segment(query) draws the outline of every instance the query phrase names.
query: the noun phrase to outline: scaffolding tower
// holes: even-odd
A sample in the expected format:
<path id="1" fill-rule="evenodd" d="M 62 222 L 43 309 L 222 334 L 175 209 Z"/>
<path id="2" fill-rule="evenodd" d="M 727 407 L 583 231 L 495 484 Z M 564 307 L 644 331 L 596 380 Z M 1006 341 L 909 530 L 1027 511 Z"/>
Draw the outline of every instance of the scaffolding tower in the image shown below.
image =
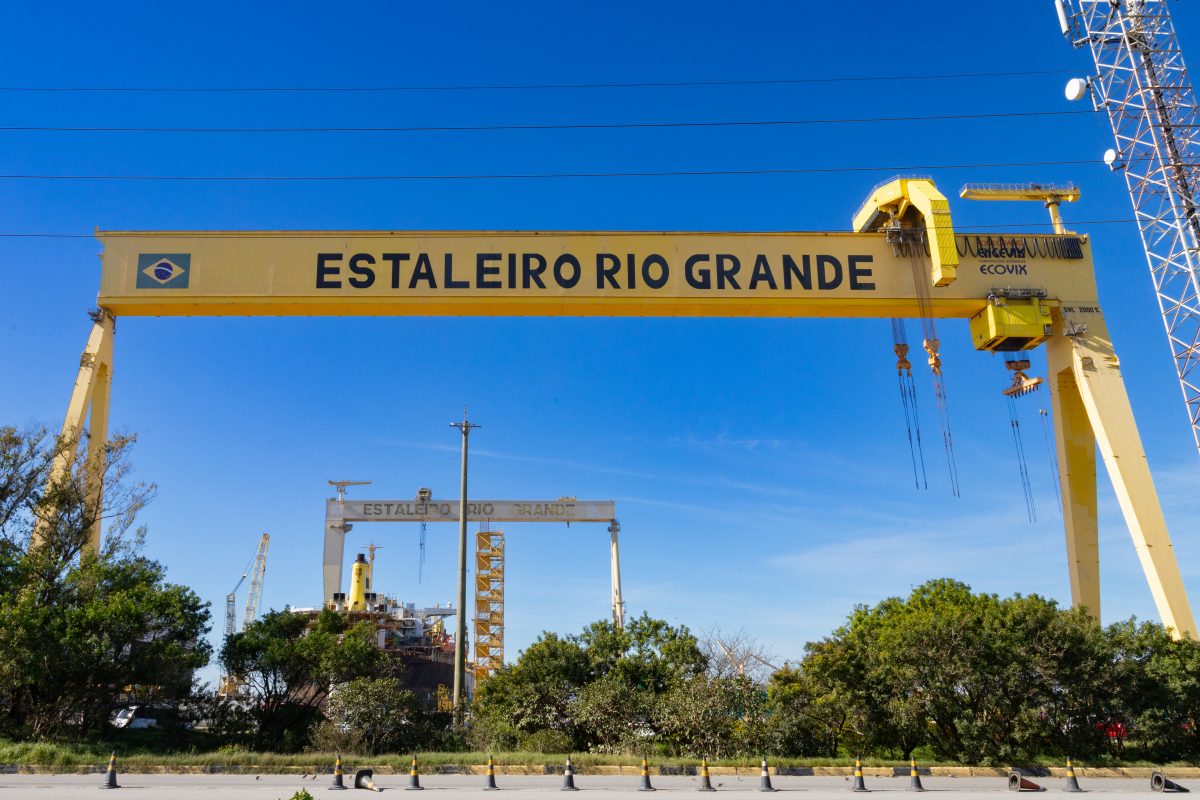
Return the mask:
<path id="1" fill-rule="evenodd" d="M 503 666 L 504 658 L 504 532 L 482 529 L 477 532 L 476 543 L 476 556 L 474 646 L 473 670 L 476 689 L 491 675 Z"/>

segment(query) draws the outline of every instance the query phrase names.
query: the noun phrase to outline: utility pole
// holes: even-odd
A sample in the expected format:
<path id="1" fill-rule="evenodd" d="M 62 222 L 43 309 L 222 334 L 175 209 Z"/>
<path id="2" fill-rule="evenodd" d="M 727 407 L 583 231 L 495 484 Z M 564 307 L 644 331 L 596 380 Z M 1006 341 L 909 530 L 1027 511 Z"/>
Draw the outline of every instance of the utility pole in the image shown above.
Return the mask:
<path id="1" fill-rule="evenodd" d="M 457 623 L 455 643 L 453 693 L 452 698 L 453 717 L 455 724 L 460 726 L 464 723 L 465 711 L 464 697 L 465 689 L 465 642 L 467 633 L 466 612 L 467 523 L 468 517 L 468 442 L 471 429 L 481 427 L 468 421 L 467 410 L 464 405 L 463 422 L 449 424 L 460 430 L 462 439 L 458 565 L 458 604 L 456 617 Z"/>

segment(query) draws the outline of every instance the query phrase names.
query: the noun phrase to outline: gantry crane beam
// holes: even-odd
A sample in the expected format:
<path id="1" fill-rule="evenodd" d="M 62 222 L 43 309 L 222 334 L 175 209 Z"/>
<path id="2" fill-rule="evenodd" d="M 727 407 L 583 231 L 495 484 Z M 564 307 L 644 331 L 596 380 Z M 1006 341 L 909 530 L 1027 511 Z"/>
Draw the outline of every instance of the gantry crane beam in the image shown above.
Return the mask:
<path id="1" fill-rule="evenodd" d="M 1094 461 L 1086 440 L 1097 442 L 1163 621 L 1179 635 L 1197 633 L 1100 305 L 1088 236 L 954 233 L 946 201 L 929 179 L 897 179 L 877 188 L 855 218 L 856 233 L 418 232 L 376 231 L 232 232 L 104 232 L 99 305 L 106 316 L 341 315 L 450 316 L 934 317 L 970 319 L 975 346 L 986 351 L 1027 349 L 1047 343 L 1056 419 L 1072 590 L 1076 602 L 1098 617 L 1100 608 Z M 112 327 L 98 327 L 99 347 L 111 347 Z M 65 432 L 82 415 L 73 402 Z M 928 259 L 914 281 L 913 259 Z"/>

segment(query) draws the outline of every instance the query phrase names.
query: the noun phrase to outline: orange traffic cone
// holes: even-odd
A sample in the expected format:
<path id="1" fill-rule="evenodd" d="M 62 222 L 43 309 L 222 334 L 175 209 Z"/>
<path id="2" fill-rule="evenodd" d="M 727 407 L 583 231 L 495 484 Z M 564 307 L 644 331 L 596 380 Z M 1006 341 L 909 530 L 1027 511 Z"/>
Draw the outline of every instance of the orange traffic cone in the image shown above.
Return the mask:
<path id="1" fill-rule="evenodd" d="M 1045 788 L 1027 779 L 1017 770 L 1010 771 L 1008 782 L 1008 789 L 1013 791 L 1024 792 L 1040 792 L 1045 791 Z"/>

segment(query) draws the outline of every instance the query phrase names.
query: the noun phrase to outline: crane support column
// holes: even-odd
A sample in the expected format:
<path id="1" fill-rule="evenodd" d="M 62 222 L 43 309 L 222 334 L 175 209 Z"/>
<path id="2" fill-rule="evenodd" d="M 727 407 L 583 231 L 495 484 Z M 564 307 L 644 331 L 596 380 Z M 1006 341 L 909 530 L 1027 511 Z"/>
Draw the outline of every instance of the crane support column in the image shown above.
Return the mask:
<path id="1" fill-rule="evenodd" d="M 611 545 L 612 598 L 612 609 L 614 625 L 618 629 L 622 629 L 624 621 L 624 604 L 622 595 L 618 540 L 618 536 L 620 529 L 619 523 L 614 519 L 609 526 Z"/>
<path id="2" fill-rule="evenodd" d="M 87 494 L 94 516 L 85 551 L 93 555 L 99 555 L 102 529 L 103 478 L 106 467 L 106 450 L 108 435 L 108 420 L 111 386 L 115 317 L 102 310 L 94 316 L 94 323 L 82 356 L 58 443 L 59 451 L 52 464 L 47 484 L 53 486 L 69 478 L 77 453 L 79 441 L 84 432 L 84 421 L 90 409 L 88 450 L 85 471 Z M 46 518 L 39 521 L 35 528 L 32 544 L 35 548 L 44 544 L 48 532 L 46 526 L 51 524 L 54 510 L 49 508 Z"/>
<path id="3" fill-rule="evenodd" d="M 1087 487 L 1088 472 L 1094 473 L 1094 455 L 1085 453 L 1088 427 L 1094 434 L 1162 622 L 1178 634 L 1197 638 L 1197 631 L 1163 515 L 1112 344 L 1098 307 L 1070 310 L 1087 323 L 1078 325 L 1064 318 L 1067 309 L 1055 314 L 1055 333 L 1047 352 L 1055 410 L 1073 600 L 1099 617 L 1099 586 L 1095 486 Z"/>
<path id="4" fill-rule="evenodd" d="M 1056 335 L 1047 342 L 1048 380 L 1051 396 L 1061 491 L 1069 577 L 1073 606 L 1086 608 L 1091 616 L 1100 621 L 1100 595 L 1097 498 L 1096 439 L 1072 369 L 1072 340 L 1064 335 Z M 1061 328 L 1060 316 L 1055 325 Z"/>

